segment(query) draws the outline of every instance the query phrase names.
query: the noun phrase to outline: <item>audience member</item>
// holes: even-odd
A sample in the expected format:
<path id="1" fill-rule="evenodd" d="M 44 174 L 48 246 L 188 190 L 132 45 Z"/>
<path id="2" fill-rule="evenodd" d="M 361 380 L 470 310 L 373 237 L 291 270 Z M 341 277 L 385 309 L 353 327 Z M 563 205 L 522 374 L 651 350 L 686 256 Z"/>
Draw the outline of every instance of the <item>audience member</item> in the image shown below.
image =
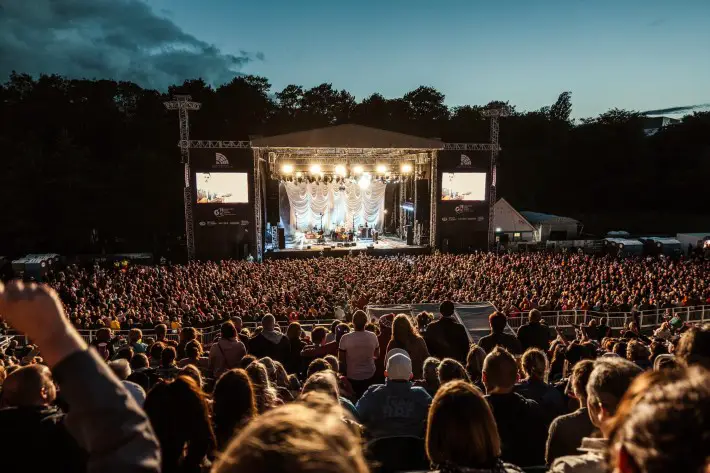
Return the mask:
<path id="1" fill-rule="evenodd" d="M 584 360 L 576 364 L 572 372 L 570 380 L 573 396 L 578 402 L 579 408 L 574 412 L 557 417 L 550 425 L 546 450 L 546 464 L 551 465 L 558 457 L 576 454 L 584 437 L 591 437 L 596 428 L 590 418 L 587 403 L 586 387 L 595 363 L 590 360 Z"/>
<path id="2" fill-rule="evenodd" d="M 419 335 L 415 331 L 408 316 L 404 314 L 399 314 L 394 319 L 392 326 L 392 337 L 386 347 L 388 353 L 393 349 L 397 348 L 405 350 L 411 359 L 415 379 L 421 379 L 424 360 L 429 356 L 429 354 L 425 340 Z"/>
<path id="3" fill-rule="evenodd" d="M 462 380 L 470 382 L 468 375 L 463 365 L 456 360 L 449 358 L 442 360 L 437 369 L 437 374 L 440 385 L 441 385 L 454 380 Z"/>
<path id="4" fill-rule="evenodd" d="M 211 453 L 215 445 L 214 435 L 210 421 L 207 401 L 204 394 L 194 380 L 188 377 L 181 376 L 172 381 L 159 383 L 150 390 L 145 401 L 144 407 L 157 436 L 160 446 L 163 473 L 180 472 L 180 473 L 199 472 L 206 466 L 207 455 Z M 165 350 L 175 351 L 174 347 L 169 347 Z"/>
<path id="5" fill-rule="evenodd" d="M 216 441 L 216 445 L 219 450 L 223 450 L 227 445 L 232 437 L 252 419 L 257 416 L 257 409 L 255 396 L 251 381 L 245 370 L 241 369 L 231 369 L 224 372 L 216 382 L 212 398 L 212 419 Z"/>
<path id="6" fill-rule="evenodd" d="M 501 459 L 501 442 L 495 420 L 488 404 L 480 391 L 468 383 L 458 380 L 443 385 L 434 398 L 429 412 L 426 433 L 426 453 L 433 467 L 440 472 L 463 473 L 467 472 L 486 473 L 523 473 L 514 465 L 503 463 Z"/>
<path id="7" fill-rule="evenodd" d="M 249 340 L 250 353 L 258 358 L 269 357 L 275 360 L 283 363 L 287 363 L 290 355 L 290 344 L 288 338 L 276 329 L 275 319 L 273 315 L 268 314 L 263 317 L 261 324 L 262 331 Z"/>
<path id="8" fill-rule="evenodd" d="M 241 359 L 246 355 L 246 348 L 244 344 L 238 340 L 236 328 L 232 322 L 228 321 L 221 325 L 221 339 L 211 346 L 209 357 L 209 366 L 214 378 L 218 379 L 222 373 L 228 370 L 239 367 Z"/>
<path id="9" fill-rule="evenodd" d="M 534 401 L 542 408 L 548 423 L 558 416 L 563 415 L 566 411 L 565 401 L 561 392 L 547 383 L 548 362 L 546 354 L 541 350 L 537 348 L 529 348 L 523 355 L 521 362 L 522 371 L 525 375 L 525 378 L 515 385 L 514 391 L 520 394 L 526 398 Z"/>
<path id="10" fill-rule="evenodd" d="M 710 324 L 706 324 L 700 327 L 692 327 L 681 335 L 676 354 L 677 358 L 687 366 L 700 365 L 710 370 Z"/>
<path id="11" fill-rule="evenodd" d="M 375 373 L 375 364 L 374 360 L 378 358 L 380 349 L 377 337 L 374 333 L 364 330 L 368 320 L 365 312 L 358 310 L 353 315 L 353 321 L 354 331 L 343 335 L 339 344 L 339 358 L 341 371 L 345 373 L 355 393 L 355 398 L 359 399 L 362 395 L 373 382 Z"/>
<path id="12" fill-rule="evenodd" d="M 513 390 L 517 377 L 517 364 L 515 358 L 505 348 L 497 346 L 485 357 L 483 369 L 483 381 L 487 393 L 486 398 L 491 407 L 500 435 L 502 452 L 501 458 L 505 461 L 524 467 L 543 465 L 547 428 L 542 410 L 536 402 L 525 398 Z"/>
<path id="13" fill-rule="evenodd" d="M 502 312 L 495 312 L 489 316 L 489 324 L 491 328 L 491 333 L 483 337 L 479 340 L 478 344 L 486 353 L 490 353 L 497 346 L 501 346 L 514 355 L 518 355 L 522 353 L 521 345 L 516 336 L 504 332 L 508 325 L 507 318 Z"/>
<path id="14" fill-rule="evenodd" d="M 425 389 L 412 385 L 413 374 L 412 361 L 405 350 L 399 349 L 394 349 L 387 353 L 386 369 L 385 373 L 386 379 L 385 384 L 370 386 L 356 404 L 359 419 L 364 425 L 370 438 L 396 437 L 411 436 L 424 438 L 426 418 L 431 398 Z"/>
<path id="15" fill-rule="evenodd" d="M 620 357 L 605 357 L 595 361 L 587 386 L 587 405 L 591 423 L 600 430 L 602 437 L 596 438 L 586 437 L 582 439 L 580 451 L 586 452 L 580 455 L 558 457 L 553 463 L 550 472 L 605 472 L 604 456 L 607 450 L 609 436 L 613 417 L 624 394 L 633 381 L 642 371 L 636 364 Z"/>
<path id="16" fill-rule="evenodd" d="M 465 368 L 471 382 L 483 392 L 485 393 L 485 387 L 482 381 L 482 376 L 483 364 L 487 353 L 479 346 L 474 344 L 471 346 L 467 355 Z"/>
<path id="17" fill-rule="evenodd" d="M 550 335 L 550 328 L 542 322 L 542 315 L 538 309 L 533 309 L 529 311 L 528 322 L 524 324 L 518 329 L 517 336 L 521 346 L 522 351 L 526 351 L 530 348 L 537 348 L 544 351 L 548 350 L 552 338 Z"/>
<path id="18" fill-rule="evenodd" d="M 425 340 L 430 354 L 440 359 L 450 358 L 465 364 L 469 346 L 468 334 L 465 327 L 454 319 L 455 308 L 454 303 L 448 300 L 440 304 L 439 311 L 441 315 L 440 319 L 429 324 L 425 336 Z"/>

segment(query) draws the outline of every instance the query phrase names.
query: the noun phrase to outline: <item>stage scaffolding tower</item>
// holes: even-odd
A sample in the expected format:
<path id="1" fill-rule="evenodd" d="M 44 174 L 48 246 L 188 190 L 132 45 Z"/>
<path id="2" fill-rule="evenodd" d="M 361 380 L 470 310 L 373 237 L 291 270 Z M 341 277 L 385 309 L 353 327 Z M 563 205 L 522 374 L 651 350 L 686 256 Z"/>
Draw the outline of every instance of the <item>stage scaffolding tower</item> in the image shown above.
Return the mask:
<path id="1" fill-rule="evenodd" d="M 194 260 L 195 256 L 195 248 L 193 218 L 193 208 L 192 199 L 193 191 L 191 186 L 190 159 L 189 121 L 188 110 L 196 111 L 201 109 L 201 103 L 193 101 L 190 95 L 175 95 L 171 101 L 164 102 L 164 106 L 169 110 L 178 110 L 179 115 L 180 137 L 179 145 L 181 152 L 182 163 L 184 164 L 184 189 L 183 193 L 185 213 L 185 221 L 187 256 L 188 261 Z"/>
<path id="2" fill-rule="evenodd" d="M 507 108 L 484 110 L 482 115 L 490 118 L 490 128 L 491 160 L 490 165 L 491 179 L 489 197 L 489 217 L 488 240 L 489 249 L 493 248 L 495 244 L 495 238 L 494 209 L 497 197 L 497 160 L 500 149 L 499 144 L 499 118 L 508 116 L 509 112 Z"/>

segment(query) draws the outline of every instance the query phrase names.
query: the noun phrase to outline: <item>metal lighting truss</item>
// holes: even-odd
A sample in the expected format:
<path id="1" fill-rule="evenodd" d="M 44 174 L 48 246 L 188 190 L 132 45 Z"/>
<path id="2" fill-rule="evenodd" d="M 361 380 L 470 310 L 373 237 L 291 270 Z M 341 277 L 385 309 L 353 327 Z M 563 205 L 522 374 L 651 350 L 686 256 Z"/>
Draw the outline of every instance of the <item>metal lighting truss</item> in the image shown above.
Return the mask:
<path id="1" fill-rule="evenodd" d="M 180 140 L 179 145 L 181 152 L 181 158 L 184 165 L 184 190 L 183 195 L 184 201 L 187 256 L 188 261 L 192 261 L 195 257 L 195 246 L 194 237 L 192 191 L 191 184 L 189 151 L 190 147 L 189 134 L 189 120 L 188 111 L 192 110 L 195 111 L 201 109 L 201 103 L 192 101 L 190 95 L 175 95 L 172 100 L 164 103 L 167 110 L 177 110 L 179 114 Z"/>
<path id="2" fill-rule="evenodd" d="M 495 242 L 494 209 L 497 197 L 497 158 L 500 150 L 499 141 L 499 118 L 508 116 L 510 111 L 506 108 L 485 110 L 481 113 L 485 116 L 490 117 L 490 142 L 491 160 L 490 164 L 491 180 L 489 196 L 489 217 L 488 240 L 489 248 L 492 248 Z"/>

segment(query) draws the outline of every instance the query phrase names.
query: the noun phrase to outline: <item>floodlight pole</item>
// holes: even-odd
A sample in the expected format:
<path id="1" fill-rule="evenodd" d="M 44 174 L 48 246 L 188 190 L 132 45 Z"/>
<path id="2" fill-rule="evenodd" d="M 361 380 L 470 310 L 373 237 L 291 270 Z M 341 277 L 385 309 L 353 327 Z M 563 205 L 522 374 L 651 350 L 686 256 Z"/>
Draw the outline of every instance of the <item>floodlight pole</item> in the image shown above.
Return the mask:
<path id="1" fill-rule="evenodd" d="M 195 250 L 193 216 L 193 192 L 191 184 L 190 158 L 189 155 L 190 144 L 189 137 L 189 121 L 188 110 L 200 110 L 201 103 L 192 101 L 191 95 L 175 95 L 171 101 L 164 102 L 164 106 L 169 110 L 178 110 L 179 115 L 180 137 L 179 145 L 181 152 L 181 160 L 184 165 L 184 189 L 183 193 L 185 213 L 185 221 L 187 256 L 188 262 L 195 260 Z"/>
<path id="2" fill-rule="evenodd" d="M 490 250 L 495 244 L 495 238 L 494 209 L 497 197 L 497 160 L 500 149 L 499 144 L 499 118 L 508 116 L 509 112 L 507 108 L 483 110 L 482 115 L 490 118 L 490 142 L 491 158 L 490 167 L 491 179 L 489 191 L 489 216 L 488 239 L 488 245 Z"/>

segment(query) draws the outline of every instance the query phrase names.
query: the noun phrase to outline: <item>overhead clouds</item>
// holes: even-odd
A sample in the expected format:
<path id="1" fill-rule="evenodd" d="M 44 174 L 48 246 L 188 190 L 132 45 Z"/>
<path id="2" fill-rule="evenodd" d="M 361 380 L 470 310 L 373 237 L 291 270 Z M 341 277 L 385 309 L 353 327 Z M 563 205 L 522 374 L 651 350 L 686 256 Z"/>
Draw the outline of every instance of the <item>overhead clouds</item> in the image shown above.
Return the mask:
<path id="1" fill-rule="evenodd" d="M 256 60 L 263 60 L 263 54 L 240 51 L 238 55 L 225 53 L 215 47 L 185 32 L 170 19 L 159 16 L 145 3 L 138 0 L 9 0 L 0 4 L 0 82 L 4 82 L 12 70 L 33 75 L 57 73 L 72 78 L 109 79 L 133 81 L 143 86 L 165 89 L 168 85 L 181 83 L 186 79 L 201 77 L 207 82 L 216 85 L 230 81 L 246 63 Z"/>

